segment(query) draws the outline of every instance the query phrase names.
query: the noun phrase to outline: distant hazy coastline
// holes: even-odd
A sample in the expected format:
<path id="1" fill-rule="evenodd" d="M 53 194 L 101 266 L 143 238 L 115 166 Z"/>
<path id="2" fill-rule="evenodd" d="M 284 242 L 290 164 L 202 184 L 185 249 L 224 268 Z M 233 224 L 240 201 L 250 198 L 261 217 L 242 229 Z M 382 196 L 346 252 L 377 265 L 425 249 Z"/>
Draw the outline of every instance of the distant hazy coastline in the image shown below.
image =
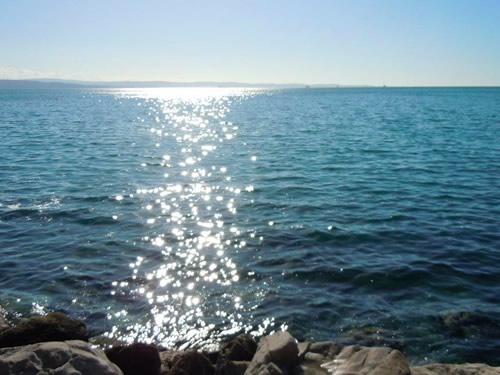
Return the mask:
<path id="1" fill-rule="evenodd" d="M 224 82 L 181 82 L 159 81 L 89 81 L 50 79 L 22 80 L 6 79 L 0 79 L 0 89 L 26 89 L 49 88 L 144 88 L 175 87 L 225 87 L 254 88 L 343 88 L 366 87 L 372 87 L 374 86 L 352 85 L 326 84 L 309 85 L 298 83 L 285 84 L 265 83 Z"/>

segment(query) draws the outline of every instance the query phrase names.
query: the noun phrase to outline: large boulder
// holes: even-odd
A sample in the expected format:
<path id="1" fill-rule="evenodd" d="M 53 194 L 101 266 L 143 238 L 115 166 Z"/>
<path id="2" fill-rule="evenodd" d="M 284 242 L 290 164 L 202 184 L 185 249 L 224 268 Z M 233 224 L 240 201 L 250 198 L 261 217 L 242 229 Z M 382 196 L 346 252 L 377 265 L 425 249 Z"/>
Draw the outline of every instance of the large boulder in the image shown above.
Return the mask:
<path id="1" fill-rule="evenodd" d="M 261 338 L 256 352 L 244 375 L 278 374 L 278 371 L 285 370 L 292 368 L 299 363 L 299 353 L 297 341 L 287 332 L 277 332 L 271 335 Z"/>
<path id="2" fill-rule="evenodd" d="M 349 375 L 353 374 L 360 375 L 411 375 L 410 369 L 407 361 L 403 354 L 397 350 L 385 347 L 376 347 L 372 348 L 353 346 L 347 346 L 337 355 L 333 361 L 324 363 L 322 367 L 335 374 L 340 375 Z"/>
<path id="3" fill-rule="evenodd" d="M 104 353 L 100 350 L 91 348 L 88 343 L 81 341 L 66 341 L 64 342 L 47 342 L 18 347 L 13 347 L 0 349 L 0 374 L 5 375 L 22 375 L 45 374 L 70 375 L 123 375 L 122 371 L 114 364 L 109 361 Z"/>
<path id="4" fill-rule="evenodd" d="M 141 343 L 136 343 L 128 346 L 119 346 L 106 350 L 106 354 L 109 360 L 116 364 L 121 369 L 125 375 L 160 375 L 161 362 L 159 352 L 155 346 Z"/>
<path id="5" fill-rule="evenodd" d="M 86 327 L 83 322 L 73 319 L 62 313 L 56 312 L 22 321 L 15 326 L 0 333 L 0 348 L 27 345 L 42 342 L 56 341 L 77 340 L 88 341 L 88 335 Z"/>
<path id="6" fill-rule="evenodd" d="M 491 367 L 485 364 L 463 364 L 459 365 L 453 364 L 430 364 L 425 366 L 413 367 L 412 366 L 411 371 L 412 375 L 500 375 L 500 367 Z"/>

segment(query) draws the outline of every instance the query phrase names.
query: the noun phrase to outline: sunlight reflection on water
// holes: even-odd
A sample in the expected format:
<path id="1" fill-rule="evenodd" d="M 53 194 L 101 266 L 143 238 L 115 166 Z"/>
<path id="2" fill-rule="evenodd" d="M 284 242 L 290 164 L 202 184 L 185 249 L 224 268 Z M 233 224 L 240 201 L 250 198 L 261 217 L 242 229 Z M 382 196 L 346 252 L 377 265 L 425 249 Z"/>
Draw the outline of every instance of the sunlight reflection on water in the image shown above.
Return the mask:
<path id="1" fill-rule="evenodd" d="M 129 265 L 132 271 L 131 281 L 113 281 L 112 297 L 127 296 L 148 302 L 150 315 L 144 322 L 128 321 L 126 310 L 108 315 L 109 319 L 127 324 L 126 328 L 118 324 L 106 335 L 126 341 L 156 342 L 167 347 L 209 346 L 217 343 L 218 337 L 243 331 L 261 334 L 274 320 L 268 319 L 258 327 L 245 326 L 240 312 L 248 309 L 234 285 L 240 280 L 238 266 L 231 255 L 246 246 L 248 236 L 255 237 L 255 233 L 244 232 L 238 227 L 237 210 L 239 194 L 252 194 L 253 186 L 237 186 L 233 184 L 229 165 L 214 165 L 207 159 L 227 142 L 233 142 L 238 135 L 238 125 L 224 120 L 233 101 L 259 94 L 258 90 L 192 88 L 168 89 L 115 90 L 114 95 L 121 99 L 130 98 L 140 99 L 138 105 L 148 105 L 148 117 L 139 121 L 151 123 L 150 133 L 155 139 L 159 162 L 158 175 L 165 181 L 157 186 L 142 187 L 130 193 L 129 198 L 141 199 L 146 231 L 143 241 L 158 249 L 162 256 L 152 267 L 143 267 L 149 260 L 141 254 Z M 116 200 L 123 203 L 127 196 L 117 195 Z"/>

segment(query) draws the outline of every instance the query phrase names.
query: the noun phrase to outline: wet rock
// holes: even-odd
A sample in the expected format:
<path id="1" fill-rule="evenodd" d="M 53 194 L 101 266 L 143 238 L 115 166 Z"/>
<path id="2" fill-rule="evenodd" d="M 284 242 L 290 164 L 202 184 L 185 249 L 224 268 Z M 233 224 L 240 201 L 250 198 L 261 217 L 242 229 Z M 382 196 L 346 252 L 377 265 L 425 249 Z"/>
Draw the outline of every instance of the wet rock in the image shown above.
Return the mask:
<path id="1" fill-rule="evenodd" d="M 161 364 L 159 352 L 155 346 L 140 343 L 136 343 L 128 346 L 119 346 L 106 350 L 106 354 L 109 360 L 114 363 L 123 371 L 124 375 L 159 375 L 160 373 Z"/>
<path id="2" fill-rule="evenodd" d="M 48 315 L 35 317 L 18 323 L 17 326 L 10 328 L 0 333 L 0 348 L 27 345 L 42 342 L 56 341 L 77 340 L 88 341 L 88 336 L 86 327 L 83 322 L 73 319 L 62 313 L 49 313 Z"/>
<path id="3" fill-rule="evenodd" d="M 404 342 L 395 338 L 396 337 L 396 333 L 392 331 L 377 327 L 368 326 L 351 330 L 346 333 L 345 341 L 351 344 L 354 344 L 362 346 L 374 347 L 379 346 L 390 347 L 395 349 L 402 350 L 404 346 Z"/>
<path id="4" fill-rule="evenodd" d="M 252 336 L 248 335 L 241 335 L 232 340 L 223 344 L 220 351 L 221 355 L 227 359 L 233 361 L 251 361 L 256 352 L 257 348 L 257 344 L 255 340 Z"/>
<path id="5" fill-rule="evenodd" d="M 486 315 L 484 315 L 470 311 L 463 311 L 459 312 L 450 312 L 438 317 L 438 321 L 444 328 L 448 330 L 449 334 L 453 336 L 463 338 L 471 335 L 475 335 L 496 338 L 500 333 L 500 326 L 498 321 Z"/>
<path id="6" fill-rule="evenodd" d="M 460 365 L 448 364 L 429 364 L 431 365 L 420 366 L 411 368 L 412 375 L 500 375 L 500 367 L 491 367 L 487 365 L 483 364 L 464 364 Z"/>
<path id="7" fill-rule="evenodd" d="M 286 369 L 294 367 L 299 363 L 298 350 L 298 345 L 295 339 L 287 332 L 278 332 L 268 336 L 261 338 L 256 352 L 245 374 L 248 375 L 272 374 L 276 373 L 276 367 L 279 369 Z"/>
<path id="8" fill-rule="evenodd" d="M 335 342 L 331 341 L 323 341 L 325 342 L 320 342 L 312 343 L 309 348 L 309 352 L 320 354 L 328 358 L 332 358 L 337 355 L 339 354 L 343 347 L 343 346 Z"/>
<path id="9" fill-rule="evenodd" d="M 18 347 L 12 347 L 0 349 L 0 374 L 5 375 L 51 374 L 64 375 L 96 374 L 103 375 L 123 375 L 122 371 L 114 364 L 108 360 L 105 354 L 100 350 L 91 348 L 88 343 L 81 341 L 66 341 L 62 342 L 47 342 Z"/>
<path id="10" fill-rule="evenodd" d="M 173 364 L 168 373 L 170 375 L 214 375 L 215 370 L 208 358 L 206 358 L 203 354 L 198 352 L 193 351 L 191 352 L 186 352 L 180 355 L 175 356 Z"/>
<path id="11" fill-rule="evenodd" d="M 407 360 L 402 353 L 394 349 L 384 347 L 366 348 L 354 346 L 346 346 L 333 361 L 325 363 L 321 366 L 334 374 L 341 375 L 355 374 L 358 375 L 411 375 Z"/>

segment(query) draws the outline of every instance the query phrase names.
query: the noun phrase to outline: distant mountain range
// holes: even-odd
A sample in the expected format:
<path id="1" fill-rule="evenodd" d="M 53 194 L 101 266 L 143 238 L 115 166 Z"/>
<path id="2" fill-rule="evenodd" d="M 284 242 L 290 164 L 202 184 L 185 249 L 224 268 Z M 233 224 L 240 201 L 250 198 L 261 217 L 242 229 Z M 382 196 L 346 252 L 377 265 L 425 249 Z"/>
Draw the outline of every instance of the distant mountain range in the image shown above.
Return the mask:
<path id="1" fill-rule="evenodd" d="M 0 81 L 0 89 L 17 89 L 62 88 L 147 88 L 170 87 L 224 87 L 228 88 L 232 87 L 255 88 L 335 88 L 358 87 L 371 87 L 369 86 L 353 86 L 333 84 L 310 85 L 302 84 L 281 84 L 263 83 L 255 84 L 251 83 L 229 82 L 180 82 L 158 81 L 81 81 L 75 80 L 53 79 L 13 80 L 4 79 Z"/>

